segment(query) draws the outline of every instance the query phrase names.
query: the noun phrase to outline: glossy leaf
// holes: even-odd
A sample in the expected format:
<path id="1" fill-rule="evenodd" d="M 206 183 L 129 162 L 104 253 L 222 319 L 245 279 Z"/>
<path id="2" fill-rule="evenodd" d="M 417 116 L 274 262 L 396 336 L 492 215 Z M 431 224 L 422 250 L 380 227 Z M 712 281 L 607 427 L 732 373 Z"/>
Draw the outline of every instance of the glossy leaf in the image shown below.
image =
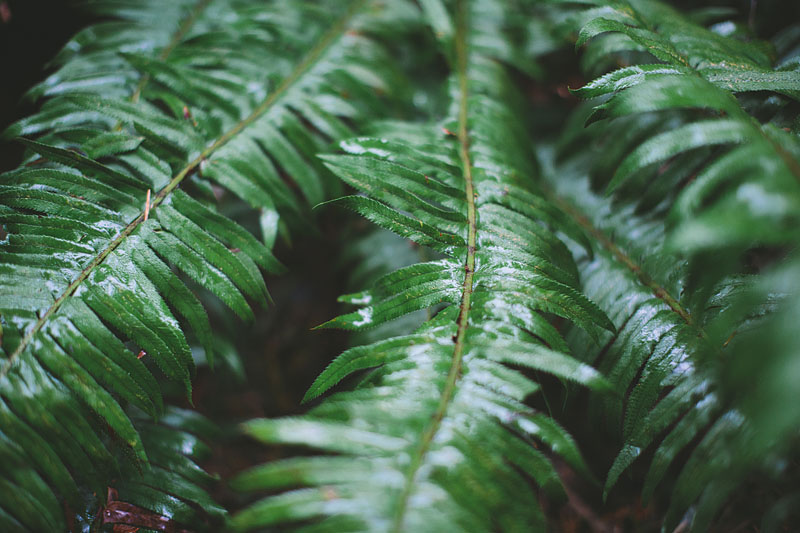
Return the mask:
<path id="1" fill-rule="evenodd" d="M 328 203 L 349 208 L 382 227 L 438 253 L 439 259 L 413 264 L 379 277 L 370 288 L 339 299 L 358 308 L 321 325 L 361 331 L 414 311 L 425 310 L 433 317 L 412 333 L 349 349 L 332 362 L 307 392 L 305 401 L 314 400 L 348 376 L 372 369 L 354 390 L 340 392 L 317 403 L 305 417 L 254 420 L 245 424 L 244 432 L 265 443 L 296 444 L 340 455 L 330 461 L 324 456 L 263 465 L 234 479 L 234 486 L 243 490 L 286 489 L 246 508 L 233 518 L 234 527 L 242 530 L 270 526 L 296 528 L 310 520 L 319 531 L 337 531 L 343 522 L 353 531 L 417 531 L 513 529 L 522 525 L 542 528 L 545 518 L 534 502 L 531 482 L 556 499 L 565 497 L 554 465 L 531 441 L 539 441 L 584 473 L 589 472 L 574 442 L 557 423 L 523 403 L 540 388 L 531 376 L 541 372 L 603 392 L 611 387 L 598 371 L 561 350 L 567 345 L 546 318 L 557 314 L 598 336 L 614 328 L 604 313 L 577 291 L 577 272 L 568 248 L 556 235 L 556 230 L 588 245 L 581 228 L 537 192 L 535 163 L 529 159 L 524 129 L 516 120 L 524 113 L 508 104 L 519 100 L 502 65 L 488 59 L 496 55 L 491 43 L 503 14 L 502 4 L 459 2 L 450 12 L 456 26 L 452 41 L 440 17 L 432 21 L 451 60 L 451 113 L 446 119 L 447 133 L 426 125 L 391 123 L 379 138 L 357 138 L 339 144 L 348 155 L 323 156 L 326 166 L 360 193 Z M 441 6 L 430 4 L 426 8 L 432 17 Z"/>

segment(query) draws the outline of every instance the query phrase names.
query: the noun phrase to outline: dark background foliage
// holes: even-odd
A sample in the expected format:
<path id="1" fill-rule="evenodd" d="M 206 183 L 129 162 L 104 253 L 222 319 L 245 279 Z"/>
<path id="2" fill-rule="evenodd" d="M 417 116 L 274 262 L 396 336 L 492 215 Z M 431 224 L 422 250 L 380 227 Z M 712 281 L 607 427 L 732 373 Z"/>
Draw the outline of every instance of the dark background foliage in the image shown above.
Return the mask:
<path id="1" fill-rule="evenodd" d="M 35 106 L 21 98 L 34 83 L 43 79 L 49 72 L 46 65 L 70 37 L 92 20 L 87 13 L 77 8 L 75 3 L 68 0 L 4 0 L 1 4 L 5 4 L 6 20 L 0 19 L 0 95 L 0 129 L 4 129 L 12 122 L 30 114 L 35 110 Z M 4 144 L 0 150 L 0 171 L 14 168 L 22 154 L 21 145 Z"/>

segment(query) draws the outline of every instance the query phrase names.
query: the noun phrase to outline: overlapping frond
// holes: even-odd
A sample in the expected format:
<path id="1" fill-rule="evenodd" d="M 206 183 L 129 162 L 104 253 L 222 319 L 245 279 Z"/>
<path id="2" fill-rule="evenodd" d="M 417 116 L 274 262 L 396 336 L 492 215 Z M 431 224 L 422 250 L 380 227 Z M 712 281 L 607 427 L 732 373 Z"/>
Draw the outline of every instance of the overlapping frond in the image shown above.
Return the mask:
<path id="1" fill-rule="evenodd" d="M 18 137 L 30 151 L 24 165 L 0 177 L 0 222 L 8 235 L 0 247 L 2 342 L 0 349 L 0 408 L 3 418 L 0 448 L 39 473 L 52 494 L 40 500 L 45 507 L 63 497 L 73 509 L 81 509 L 79 485 L 101 496 L 107 480 L 118 473 L 119 449 L 146 465 L 149 457 L 141 435 L 126 412 L 128 404 L 158 418 L 164 410 L 158 375 L 181 383 L 189 398 L 195 366 L 190 350 L 191 332 L 211 360 L 213 340 L 208 318 L 192 284 L 203 286 L 243 319 L 253 318 L 252 304 L 263 305 L 270 299 L 261 273 L 283 269 L 270 251 L 280 219 L 296 226 L 307 225 L 307 206 L 329 197 L 337 188 L 313 155 L 328 144 L 353 133 L 352 126 L 377 111 L 383 95 L 402 90 L 403 86 L 377 37 L 391 31 L 380 19 L 409 13 L 401 2 L 384 8 L 365 2 L 284 2 L 268 6 L 259 2 L 216 0 L 171 3 L 98 1 L 91 6 L 112 19 L 84 30 L 61 52 L 58 71 L 32 91 L 31 97 L 47 97 L 40 112 L 8 128 L 5 137 Z M 227 190 L 260 210 L 264 234 L 259 239 L 217 209 Z M 0 513 L 26 523 L 32 510 L 0 497 Z"/>
<path id="2" fill-rule="evenodd" d="M 661 62 L 635 63 L 606 74 L 575 91 L 581 97 L 602 98 L 587 120 L 587 134 L 567 133 L 563 153 L 574 153 L 571 147 L 588 143 L 596 148 L 558 170 L 553 182 L 594 236 L 596 255 L 579 262 L 586 291 L 609 315 L 620 330 L 600 351 L 587 350 L 580 334 L 569 337 L 575 353 L 588 353 L 624 398 L 607 397 L 596 409 L 625 442 L 609 473 L 605 490 L 610 490 L 627 467 L 649 447 L 655 450 L 642 490 L 647 501 L 675 462 L 677 466 L 664 528 L 671 531 L 684 518 L 697 531 L 706 531 L 719 509 L 756 468 L 778 477 L 787 470 L 779 464 L 797 430 L 796 412 L 782 416 L 777 397 L 793 387 L 778 379 L 779 368 L 789 371 L 796 348 L 778 336 L 798 298 L 786 274 L 796 269 L 791 259 L 771 274 L 769 263 L 756 269 L 739 259 L 766 246 L 786 253 L 796 247 L 800 194 L 799 140 L 782 112 L 798 95 L 800 79 L 787 57 L 774 69 L 770 45 L 755 41 L 746 42 L 706 30 L 658 1 L 581 2 L 597 6 L 584 12 L 578 45 L 608 31 L 625 38 L 613 40 L 615 49 L 644 52 Z M 595 198 L 583 176 L 590 172 L 594 186 L 615 194 L 612 201 Z M 781 94 L 769 101 L 763 90 Z"/>
<path id="3" fill-rule="evenodd" d="M 655 449 L 642 488 L 642 504 L 648 504 L 674 463 L 680 465 L 679 455 L 693 449 L 691 463 L 681 467 L 700 477 L 715 478 L 730 474 L 730 467 L 700 459 L 731 452 L 730 441 L 700 438 L 710 427 L 730 434 L 741 428 L 742 410 L 728 401 L 714 363 L 729 352 L 730 335 L 752 329 L 766 309 L 749 307 L 745 317 L 735 311 L 737 298 L 752 288 L 753 277 L 735 278 L 717 286 L 703 312 L 689 312 L 690 297 L 682 291 L 687 282 L 688 265 L 664 248 L 665 222 L 658 215 L 637 216 L 634 205 L 614 205 L 591 192 L 582 166 L 565 164 L 554 171 L 555 199 L 583 225 L 593 240 L 593 256 L 575 250 L 585 293 L 607 312 L 617 327 L 617 334 L 608 334 L 599 347 L 577 329 L 566 335 L 569 348 L 602 371 L 619 395 L 592 400 L 587 416 L 594 420 L 602 420 L 607 438 L 625 443 L 610 468 L 605 485 L 606 497 L 633 461 Z M 704 485 L 692 482 L 675 488 L 669 520 L 680 519 L 694 500 L 686 496 Z M 702 531 L 714 515 L 711 507 L 701 508 L 695 527 Z M 707 488 L 715 495 L 721 495 L 719 484 Z M 730 491 L 742 480 L 731 476 Z M 666 530 L 676 525 L 667 521 Z M 742 466 L 742 457 L 733 461 Z"/>
<path id="4" fill-rule="evenodd" d="M 355 390 L 329 397 L 303 417 L 250 421 L 244 429 L 263 442 L 301 444 L 332 455 L 293 458 L 259 467 L 238 477 L 234 486 L 244 490 L 266 489 L 283 491 L 260 501 L 235 516 L 232 523 L 241 530 L 285 523 L 313 531 L 475 531 L 544 528 L 544 519 L 529 480 L 556 498 L 563 491 L 552 463 L 533 443 L 539 441 L 579 469 L 586 469 L 570 436 L 551 417 L 527 407 L 523 401 L 540 387 L 532 378 L 540 371 L 602 391 L 608 384 L 595 370 L 571 357 L 561 336 L 547 318 L 558 315 L 595 335 L 613 327 L 598 308 L 577 291 L 577 273 L 566 246 L 554 236 L 553 227 L 582 240 L 580 229 L 536 192 L 536 168 L 528 156 L 525 133 L 512 106 L 519 100 L 501 65 L 492 58 L 490 45 L 502 15 L 500 3 L 458 2 L 452 20 L 452 46 L 451 113 L 440 131 L 426 126 L 396 126 L 397 135 L 388 127 L 383 138 L 359 138 L 341 143 L 345 154 L 323 157 L 330 169 L 361 193 L 331 202 L 356 211 L 372 221 L 438 253 L 438 259 L 412 265 L 383 276 L 368 290 L 341 299 L 360 308 L 322 325 L 355 330 L 372 327 L 416 310 L 433 308 L 439 312 L 414 333 L 350 349 L 337 358 L 316 381 L 305 398 L 312 400 L 352 373 L 373 368 Z"/>
<path id="5" fill-rule="evenodd" d="M 140 473 L 130 472 L 111 481 L 101 508 L 92 519 L 95 527 L 101 524 L 119 524 L 162 531 L 188 531 L 217 530 L 224 527 L 228 512 L 214 501 L 207 491 L 218 481 L 218 476 L 209 474 L 197 464 L 207 459 L 211 451 L 206 443 L 219 438 L 220 431 L 211 421 L 192 411 L 169 407 L 157 423 L 142 413 L 132 415 L 136 428 L 140 433 L 149 458 L 149 465 Z"/>
<path id="6" fill-rule="evenodd" d="M 662 63 L 636 64 L 613 71 L 575 91 L 581 97 L 605 97 L 605 101 L 596 107 L 590 122 L 607 117 L 625 121 L 628 130 L 627 143 L 613 142 L 619 158 L 606 163 L 614 172 L 606 184 L 609 193 L 639 179 L 641 185 L 650 186 L 651 178 L 661 166 L 670 163 L 671 172 L 666 172 L 671 188 L 678 188 L 691 176 L 672 209 L 671 222 L 679 226 L 673 231 L 674 247 L 691 253 L 713 250 L 747 249 L 754 242 L 767 245 L 796 240 L 800 172 L 798 139 L 775 110 L 766 122 L 757 120 L 755 104 L 735 94 L 771 91 L 785 95 L 782 103 L 776 104 L 776 110 L 798 96 L 800 75 L 790 61 L 774 69 L 770 45 L 757 41 L 745 42 L 704 29 L 658 1 L 583 2 L 602 7 L 590 10 L 589 20 L 580 31 L 579 46 L 597 35 L 612 32 L 624 35 L 630 43 L 646 51 Z M 645 116 L 653 116 L 664 126 L 658 127 L 646 122 Z"/>
<path id="7" fill-rule="evenodd" d="M 169 407 L 157 423 L 140 411 L 130 415 L 134 425 L 140 435 L 150 462 L 142 469 L 132 463 L 120 463 L 121 471 L 107 479 L 108 483 L 97 496 L 101 506 L 98 512 L 94 498 L 84 499 L 79 497 L 80 490 L 66 476 L 55 480 L 42 469 L 29 467 L 28 453 L 43 453 L 43 462 L 54 459 L 28 435 L 22 432 L 17 445 L 4 443 L 2 450 L 2 500 L 5 506 L 0 512 L 0 527 L 6 532 L 99 530 L 104 524 L 119 524 L 162 531 L 197 531 L 222 527 L 227 513 L 213 501 L 207 491 L 217 480 L 198 466 L 197 462 L 207 456 L 208 448 L 202 441 L 213 437 L 219 432 L 212 423 L 195 413 Z M 74 493 L 67 493 L 67 501 L 62 504 L 52 492 L 52 483 L 69 486 Z M 53 449 L 76 449 L 73 442 L 54 443 Z M 11 433 L 20 427 L 4 423 L 4 429 Z"/>

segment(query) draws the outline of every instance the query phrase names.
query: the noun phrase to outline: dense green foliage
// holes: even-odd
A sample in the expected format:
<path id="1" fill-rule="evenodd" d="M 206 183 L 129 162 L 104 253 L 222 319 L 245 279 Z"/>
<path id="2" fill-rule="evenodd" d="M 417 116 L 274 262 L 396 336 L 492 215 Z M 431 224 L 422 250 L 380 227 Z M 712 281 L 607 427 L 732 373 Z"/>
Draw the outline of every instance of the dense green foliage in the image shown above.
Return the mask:
<path id="1" fill-rule="evenodd" d="M 78 34 L 55 59 L 56 71 L 27 94 L 41 109 L 4 133 L 28 149 L 21 166 L 0 176 L 0 473 L 1 531 L 102 531 L 125 525 L 159 531 L 283 529 L 310 531 L 536 531 L 554 527 L 558 508 L 574 506 L 579 490 L 599 514 L 623 492 L 622 507 L 649 506 L 650 521 L 624 525 L 632 530 L 727 529 L 735 522 L 779 532 L 800 499 L 796 449 L 800 419 L 800 344 L 795 333 L 800 273 L 800 25 L 790 25 L 766 42 L 724 8 L 683 12 L 662 0 L 431 0 L 407 1 L 94 0 L 86 3 L 101 20 Z M 232 314 L 247 323 L 270 311 L 265 276 L 286 272 L 273 251 L 297 239 L 314 239 L 317 214 L 336 211 L 343 221 L 351 210 L 383 229 L 363 245 L 342 231 L 342 256 L 360 249 L 356 291 L 340 298 L 351 310 L 318 326 L 353 331 L 356 344 L 331 362 L 304 395 L 311 408 L 299 416 L 247 420 L 239 429 L 260 443 L 288 447 L 284 457 L 221 481 L 199 466 L 222 433 L 215 423 L 178 404 L 190 402 L 197 366 L 214 364 L 214 353 L 229 352 L 213 314 Z M 256 497 L 228 510 L 213 500 L 221 482 Z M 568 94 L 546 88 L 575 78 L 573 44 L 588 80 Z"/>

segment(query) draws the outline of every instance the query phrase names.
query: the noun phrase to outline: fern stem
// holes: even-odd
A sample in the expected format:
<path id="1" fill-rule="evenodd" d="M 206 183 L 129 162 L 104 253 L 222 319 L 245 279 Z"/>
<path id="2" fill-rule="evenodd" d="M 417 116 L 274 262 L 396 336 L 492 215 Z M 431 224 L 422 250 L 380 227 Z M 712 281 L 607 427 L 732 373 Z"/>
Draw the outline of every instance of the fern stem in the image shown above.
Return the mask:
<path id="1" fill-rule="evenodd" d="M 404 519 L 416 475 L 440 427 L 447 410 L 454 396 L 457 382 L 461 375 L 466 333 L 469 322 L 469 315 L 475 270 L 477 233 L 477 218 L 471 161 L 469 153 L 469 136 L 467 127 L 468 83 L 466 72 L 468 52 L 466 38 L 467 25 L 466 0 L 459 0 L 457 7 L 457 26 L 455 46 L 457 75 L 459 84 L 458 142 L 460 159 L 464 175 L 468 225 L 467 254 L 465 264 L 465 273 L 459 314 L 457 320 L 457 331 L 451 365 L 439 403 L 425 431 L 407 472 L 404 486 L 395 515 L 392 531 L 398 532 L 402 531 Z"/>
<path id="2" fill-rule="evenodd" d="M 748 119 L 753 127 L 755 132 L 765 140 L 775 151 L 795 178 L 800 182 L 800 162 L 793 156 L 782 146 L 765 133 L 760 122 L 748 113 L 742 108 L 740 111 L 742 119 Z M 634 13 L 635 19 L 641 26 L 657 34 L 663 35 L 658 26 L 641 16 L 635 11 Z M 707 79 L 698 71 L 697 67 L 692 65 L 685 54 L 679 53 L 680 59 L 684 67 L 691 68 L 695 75 L 703 79 Z M 676 19 L 680 18 L 685 19 L 681 13 L 673 9 L 670 10 Z M 755 10 L 756 0 L 751 0 L 751 4 L 750 17 L 752 17 Z M 753 20 L 749 20 L 749 25 L 752 27 Z M 668 40 L 670 36 L 665 36 Z"/>
<path id="3" fill-rule="evenodd" d="M 642 284 L 650 288 L 655 296 L 660 299 L 685 321 L 689 326 L 694 326 L 694 320 L 690 313 L 682 306 L 678 300 L 652 278 L 601 230 L 593 225 L 590 220 L 579 212 L 567 201 L 558 196 L 553 191 L 548 190 L 549 196 L 561 209 L 569 215 L 622 264 L 632 272 Z M 698 327 L 699 334 L 705 338 L 703 330 Z"/>
<path id="4" fill-rule="evenodd" d="M 180 26 L 169 42 L 158 56 L 161 61 L 166 60 L 177 45 L 181 42 L 198 18 L 211 2 L 211 0 L 200 0 L 194 7 L 189 15 Z M 144 74 L 140 80 L 131 98 L 131 102 L 136 103 L 138 102 L 145 87 L 150 79 L 149 74 Z"/>
<path id="5" fill-rule="evenodd" d="M 212 0 L 200 0 L 193 9 L 188 17 L 183 22 L 159 55 L 158 58 L 162 61 L 166 60 L 177 45 L 179 44 L 200 15 L 208 6 Z M 144 89 L 150 80 L 150 75 L 145 73 L 140 79 L 129 100 L 134 104 L 138 102 Z M 114 131 L 121 131 L 123 127 L 123 123 L 119 120 L 113 128 Z"/>
<path id="6" fill-rule="evenodd" d="M 207 158 L 241 132 L 265 113 L 305 74 L 330 46 L 344 34 L 352 18 L 366 2 L 366 0 L 356 0 L 336 23 L 305 56 L 292 72 L 251 114 L 222 135 L 173 177 L 169 183 L 154 196 L 150 209 L 155 209 L 193 171 Z M 0 378 L 4 377 L 13 366 L 15 361 L 31 342 L 47 321 L 76 290 L 95 268 L 101 264 L 144 220 L 144 209 L 141 214 L 128 224 L 122 232 L 84 268 L 76 278 L 37 321 L 28 333 L 24 336 L 19 345 L 9 357 L 0 371 Z"/>

